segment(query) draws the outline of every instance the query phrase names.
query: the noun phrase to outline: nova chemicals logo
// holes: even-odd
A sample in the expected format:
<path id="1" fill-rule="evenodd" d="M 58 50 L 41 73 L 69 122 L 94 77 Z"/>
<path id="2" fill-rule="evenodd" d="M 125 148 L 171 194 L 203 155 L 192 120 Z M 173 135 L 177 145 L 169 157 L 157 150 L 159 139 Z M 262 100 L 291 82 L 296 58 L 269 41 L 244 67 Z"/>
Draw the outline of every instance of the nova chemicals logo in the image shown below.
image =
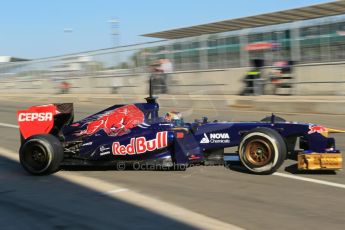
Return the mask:
<path id="1" fill-rule="evenodd" d="M 204 136 L 200 142 L 201 143 L 210 143 L 210 142 L 206 134 L 204 132 Z"/>
<path id="2" fill-rule="evenodd" d="M 200 143 L 204 144 L 211 143 L 230 143 L 230 137 L 228 133 L 210 133 L 208 138 L 207 133 L 204 133 L 204 137 L 201 139 Z"/>

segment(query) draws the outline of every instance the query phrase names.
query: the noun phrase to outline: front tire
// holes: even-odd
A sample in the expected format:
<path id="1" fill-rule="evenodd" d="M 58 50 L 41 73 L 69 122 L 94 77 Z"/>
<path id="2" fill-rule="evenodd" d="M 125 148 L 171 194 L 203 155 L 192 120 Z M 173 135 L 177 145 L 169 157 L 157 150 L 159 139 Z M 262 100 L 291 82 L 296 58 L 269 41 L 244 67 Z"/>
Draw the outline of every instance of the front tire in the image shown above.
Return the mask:
<path id="1" fill-rule="evenodd" d="M 55 136 L 48 134 L 44 134 L 42 135 L 36 135 L 32 136 L 25 140 L 20 149 L 19 154 L 20 162 L 24 169 L 31 174 L 36 175 L 45 175 L 50 174 L 56 172 L 59 168 L 62 161 L 64 152 L 61 143 Z"/>
<path id="2" fill-rule="evenodd" d="M 277 170 L 283 163 L 286 158 L 287 153 L 287 149 L 284 140 L 280 134 L 276 131 L 272 129 L 266 128 L 255 128 L 244 136 L 240 144 L 239 149 L 239 153 L 240 159 L 242 163 L 247 169 L 253 173 L 258 174 L 271 174 Z"/>

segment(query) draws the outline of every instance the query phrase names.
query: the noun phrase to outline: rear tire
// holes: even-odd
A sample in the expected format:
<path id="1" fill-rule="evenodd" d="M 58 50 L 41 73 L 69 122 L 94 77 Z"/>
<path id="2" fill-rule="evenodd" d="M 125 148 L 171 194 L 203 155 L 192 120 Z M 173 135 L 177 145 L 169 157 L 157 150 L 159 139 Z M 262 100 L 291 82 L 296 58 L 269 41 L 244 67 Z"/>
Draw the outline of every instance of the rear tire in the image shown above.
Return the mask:
<path id="1" fill-rule="evenodd" d="M 255 128 L 244 136 L 240 144 L 239 149 L 239 153 L 240 159 L 243 165 L 249 170 L 253 173 L 258 174 L 271 174 L 277 170 L 283 163 L 286 158 L 287 152 L 286 144 L 284 140 L 280 134 L 276 131 L 272 129 L 266 128 Z"/>
<path id="2" fill-rule="evenodd" d="M 25 140 L 21 147 L 19 151 L 20 162 L 24 169 L 28 172 L 33 175 L 45 175 L 53 173 L 59 170 L 60 165 L 63 159 L 64 153 L 63 148 L 60 141 L 54 136 L 49 134 L 45 134 L 41 135 L 36 135 L 32 136 Z"/>
<path id="3" fill-rule="evenodd" d="M 20 134 L 20 143 L 22 146 L 25 141 L 25 139 L 21 133 Z"/>

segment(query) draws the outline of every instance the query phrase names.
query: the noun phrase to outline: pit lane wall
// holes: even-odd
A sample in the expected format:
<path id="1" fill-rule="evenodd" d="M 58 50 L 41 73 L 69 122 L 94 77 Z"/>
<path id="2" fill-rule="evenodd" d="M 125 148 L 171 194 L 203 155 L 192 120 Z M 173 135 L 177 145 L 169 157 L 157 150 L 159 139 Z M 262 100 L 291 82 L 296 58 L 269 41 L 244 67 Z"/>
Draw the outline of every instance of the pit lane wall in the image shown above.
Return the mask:
<path id="1" fill-rule="evenodd" d="M 237 95 L 242 91 L 244 84 L 242 80 L 249 68 L 232 68 L 230 69 L 207 70 L 197 71 L 184 71 L 171 73 L 168 77 L 167 81 L 169 94 L 176 95 Z M 280 89 L 279 93 L 283 94 L 288 93 L 295 95 L 345 95 L 345 62 L 314 64 L 296 65 L 293 72 L 292 89 Z M 71 84 L 69 93 L 86 94 L 105 94 L 109 93 L 137 95 L 147 94 L 149 73 L 128 73 L 119 75 L 106 73 L 99 71 L 91 73 L 65 74 L 64 79 Z M 33 76 L 26 78 L 9 77 L 0 79 L 0 87 L 1 93 L 58 94 L 61 90 L 59 86 L 61 82 L 57 81 L 52 77 Z M 271 94 L 273 85 L 269 84 L 265 84 L 265 94 Z M 263 70 L 263 76 L 267 77 L 271 69 L 267 68 Z"/>

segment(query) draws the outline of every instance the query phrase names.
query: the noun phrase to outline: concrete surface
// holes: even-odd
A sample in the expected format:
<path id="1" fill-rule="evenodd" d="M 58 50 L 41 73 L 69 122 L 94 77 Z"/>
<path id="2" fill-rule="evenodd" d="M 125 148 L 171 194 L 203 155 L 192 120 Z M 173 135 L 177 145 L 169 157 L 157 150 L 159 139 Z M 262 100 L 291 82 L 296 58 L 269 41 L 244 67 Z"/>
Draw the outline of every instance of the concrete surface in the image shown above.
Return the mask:
<path id="1" fill-rule="evenodd" d="M 65 169 L 63 173 L 77 175 L 106 182 L 126 188 L 137 193 L 170 203 L 194 212 L 247 229 L 342 229 L 345 224 L 345 203 L 344 198 L 345 192 L 344 188 L 297 180 L 276 175 L 266 176 L 257 176 L 219 166 L 190 167 L 184 172 L 140 171 L 132 170 L 118 171 L 110 169 L 91 169 L 73 168 Z M 70 182 L 55 176 L 33 177 L 26 174 L 18 163 L 0 157 L 0 204 L 1 222 L 4 229 L 42 229 L 105 229 L 110 228 L 133 229 L 192 229 L 196 227 L 122 201 L 110 196 L 105 196 L 94 190 Z M 268 112 L 252 111 L 240 111 L 235 108 L 228 107 L 221 109 L 176 108 L 185 115 L 185 119 L 189 121 L 207 115 L 210 119 L 251 121 L 260 119 L 269 114 Z M 317 123 L 333 128 L 345 129 L 344 115 L 278 113 L 278 115 L 290 120 Z M 287 160 L 278 172 L 286 175 L 295 175 L 300 178 L 309 178 L 336 183 L 344 186 L 345 171 L 334 173 L 298 173 L 294 161 Z M 0 123 L 16 124 L 15 111 L 43 101 L 28 101 L 2 100 L 0 104 Z M 0 146 L 16 153 L 19 147 L 19 139 L 18 130 L 8 127 L 0 126 Z M 76 120 L 104 108 L 105 101 L 101 104 L 85 102 L 79 102 L 75 104 Z M 336 139 L 339 150 L 345 151 L 345 135 L 337 134 Z M 172 109 L 172 107 L 161 106 L 162 114 Z"/>
<path id="2" fill-rule="evenodd" d="M 222 109 L 230 107 L 245 111 L 255 111 L 295 113 L 337 114 L 340 115 L 345 114 L 345 96 L 273 96 L 269 95 L 255 96 L 216 95 L 192 94 L 186 95 L 159 95 L 158 100 L 161 106 L 170 107 L 194 108 L 201 109 Z M 138 95 L 126 94 L 39 94 L 11 94 L 1 93 L 0 96 L 3 100 L 22 101 L 35 101 L 41 103 L 75 102 L 73 103 L 86 102 L 94 104 L 114 104 L 131 103 L 144 102 L 145 94 Z"/>
<path id="3" fill-rule="evenodd" d="M 249 68 L 229 68 L 227 69 L 195 70 L 193 71 L 181 71 L 170 74 L 167 80 L 168 87 L 171 94 L 178 95 L 192 94 L 199 95 L 238 95 L 243 89 L 244 85 L 243 80 Z M 338 62 L 328 63 L 300 64 L 295 66 L 293 74 L 294 78 L 292 83 L 294 87 L 292 91 L 295 95 L 344 95 L 345 83 L 345 62 Z M 112 87 L 115 85 L 119 94 L 127 94 L 136 95 L 145 94 L 148 87 L 148 73 L 130 73 L 122 75 L 111 74 L 111 75 L 100 72 L 89 72 L 87 73 L 83 72 L 70 72 L 63 76 L 58 75 L 54 77 L 62 77 L 72 85 L 71 93 L 77 94 L 82 93 L 108 94 L 112 92 Z M 53 94 L 59 92 L 59 81 L 52 79 L 52 72 L 47 76 L 26 76 L 29 78 L 18 77 L 14 77 L 7 79 L 0 79 L 0 88 L 1 92 L 12 93 L 40 93 Z M 271 69 L 268 67 L 263 70 L 263 76 L 269 83 L 269 73 Z M 267 85 L 267 93 L 271 92 L 270 85 Z M 284 90 L 279 93 L 288 93 Z"/>

